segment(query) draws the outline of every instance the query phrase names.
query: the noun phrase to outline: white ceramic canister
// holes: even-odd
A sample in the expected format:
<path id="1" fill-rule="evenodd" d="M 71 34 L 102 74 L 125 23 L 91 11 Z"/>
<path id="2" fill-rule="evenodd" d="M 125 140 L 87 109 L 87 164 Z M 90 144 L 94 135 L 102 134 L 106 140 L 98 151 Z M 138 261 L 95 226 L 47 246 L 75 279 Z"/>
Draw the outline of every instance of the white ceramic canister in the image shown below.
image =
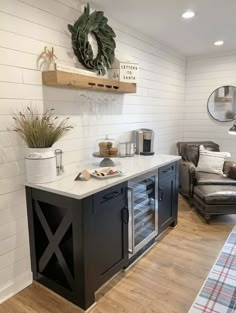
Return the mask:
<path id="1" fill-rule="evenodd" d="M 45 148 L 43 149 L 39 148 L 35 148 L 33 149 L 29 149 L 29 152 L 25 158 L 26 174 L 26 178 L 27 182 L 32 183 L 38 184 L 39 183 L 46 183 L 50 182 L 55 181 L 57 176 L 56 163 L 56 157 L 53 149 L 51 148 Z"/>

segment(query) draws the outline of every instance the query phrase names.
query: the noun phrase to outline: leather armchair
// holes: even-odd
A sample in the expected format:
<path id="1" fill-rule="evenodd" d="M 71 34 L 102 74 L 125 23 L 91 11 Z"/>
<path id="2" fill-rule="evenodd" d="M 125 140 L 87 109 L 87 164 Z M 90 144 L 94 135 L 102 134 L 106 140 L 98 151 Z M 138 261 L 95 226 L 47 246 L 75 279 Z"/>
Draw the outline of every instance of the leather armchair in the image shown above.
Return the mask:
<path id="1" fill-rule="evenodd" d="M 204 147 L 212 151 L 219 151 L 219 146 L 213 142 L 209 141 L 203 141 L 201 142 L 178 142 L 177 144 L 178 152 L 182 159 L 180 162 L 180 193 L 189 198 L 192 198 L 193 194 L 194 185 L 196 184 L 196 172 L 195 170 L 198 162 L 199 156 L 199 147 L 200 145 L 204 145 Z"/>
<path id="2" fill-rule="evenodd" d="M 211 215 L 222 214 L 229 214 L 236 213 L 236 162 L 232 161 L 225 161 L 223 171 L 225 175 L 220 175 L 196 171 L 196 167 L 198 163 L 199 155 L 199 146 L 202 145 L 207 149 L 213 151 L 219 151 L 219 145 L 210 141 L 204 141 L 200 142 L 180 142 L 177 144 L 179 155 L 183 157 L 180 163 L 180 192 L 183 196 L 187 197 L 190 201 L 209 223 Z"/>

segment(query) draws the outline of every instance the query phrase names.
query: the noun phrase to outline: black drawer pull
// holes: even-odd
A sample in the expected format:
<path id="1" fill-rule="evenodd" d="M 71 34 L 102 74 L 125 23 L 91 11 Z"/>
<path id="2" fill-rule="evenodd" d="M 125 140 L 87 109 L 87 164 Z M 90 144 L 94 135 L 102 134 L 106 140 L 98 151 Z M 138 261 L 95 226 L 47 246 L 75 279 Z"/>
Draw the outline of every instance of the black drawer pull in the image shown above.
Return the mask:
<path id="1" fill-rule="evenodd" d="M 112 192 L 104 196 L 103 197 L 104 200 L 110 200 L 116 197 L 122 193 L 119 191 L 115 191 L 113 192 Z"/>
<path id="2" fill-rule="evenodd" d="M 163 192 L 163 188 L 159 187 L 159 197 L 158 197 L 160 202 L 161 201 L 163 200 L 163 195 L 164 197 Z"/>
<path id="3" fill-rule="evenodd" d="M 168 173 L 173 169 L 169 168 L 168 169 L 161 171 L 165 174 Z"/>
<path id="4" fill-rule="evenodd" d="M 124 208 L 122 212 L 122 219 L 124 224 L 128 224 L 129 222 L 129 212 L 128 208 Z"/>

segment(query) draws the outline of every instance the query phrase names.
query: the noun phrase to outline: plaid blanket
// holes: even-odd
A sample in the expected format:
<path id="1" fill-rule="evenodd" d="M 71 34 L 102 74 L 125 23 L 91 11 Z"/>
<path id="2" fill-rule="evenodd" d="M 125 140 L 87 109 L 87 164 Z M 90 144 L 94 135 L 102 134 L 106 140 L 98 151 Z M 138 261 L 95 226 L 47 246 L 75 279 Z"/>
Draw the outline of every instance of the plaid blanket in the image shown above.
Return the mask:
<path id="1" fill-rule="evenodd" d="M 188 313 L 236 313 L 236 225 L 233 230 L 230 234 L 221 251 L 217 259 L 200 291 Z"/>

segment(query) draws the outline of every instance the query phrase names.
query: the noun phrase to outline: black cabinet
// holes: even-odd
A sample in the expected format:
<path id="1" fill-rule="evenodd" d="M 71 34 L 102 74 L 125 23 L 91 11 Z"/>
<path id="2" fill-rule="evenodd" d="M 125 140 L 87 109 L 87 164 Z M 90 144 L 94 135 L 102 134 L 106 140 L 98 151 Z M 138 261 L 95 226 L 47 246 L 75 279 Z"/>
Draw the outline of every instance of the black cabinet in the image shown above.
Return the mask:
<path id="1" fill-rule="evenodd" d="M 34 279 L 76 304 L 86 311 L 95 301 L 95 291 L 105 282 L 120 270 L 127 265 L 128 255 L 128 211 L 126 206 L 127 198 L 127 184 L 123 183 L 81 200 L 78 200 L 52 193 L 47 192 L 37 189 L 26 187 L 28 219 L 29 227 L 31 258 L 31 266 Z"/>
<path id="2" fill-rule="evenodd" d="M 82 308 L 86 311 L 95 301 L 95 291 L 120 270 L 128 265 L 128 231 L 129 213 L 127 207 L 127 182 L 125 182 L 80 200 L 49 192 L 29 187 L 26 187 L 27 205 L 30 244 L 31 264 L 34 279 Z M 169 226 L 175 226 L 177 222 L 178 194 L 178 161 L 158 169 L 158 235 Z"/>
<path id="3" fill-rule="evenodd" d="M 163 231 L 169 226 L 177 226 L 178 202 L 178 182 L 179 178 L 178 171 L 178 162 L 175 162 L 159 168 L 158 178 L 159 176 L 158 191 L 158 232 L 159 234 Z"/>
<path id="4" fill-rule="evenodd" d="M 90 240 L 90 244 L 92 248 L 92 253 L 96 261 L 94 265 L 96 269 L 96 288 L 100 287 L 105 282 L 109 279 L 121 269 L 127 265 L 128 257 L 128 220 L 127 197 L 127 190 L 126 185 L 122 184 L 101 192 L 93 196 L 93 204 L 89 221 L 91 224 Z"/>

